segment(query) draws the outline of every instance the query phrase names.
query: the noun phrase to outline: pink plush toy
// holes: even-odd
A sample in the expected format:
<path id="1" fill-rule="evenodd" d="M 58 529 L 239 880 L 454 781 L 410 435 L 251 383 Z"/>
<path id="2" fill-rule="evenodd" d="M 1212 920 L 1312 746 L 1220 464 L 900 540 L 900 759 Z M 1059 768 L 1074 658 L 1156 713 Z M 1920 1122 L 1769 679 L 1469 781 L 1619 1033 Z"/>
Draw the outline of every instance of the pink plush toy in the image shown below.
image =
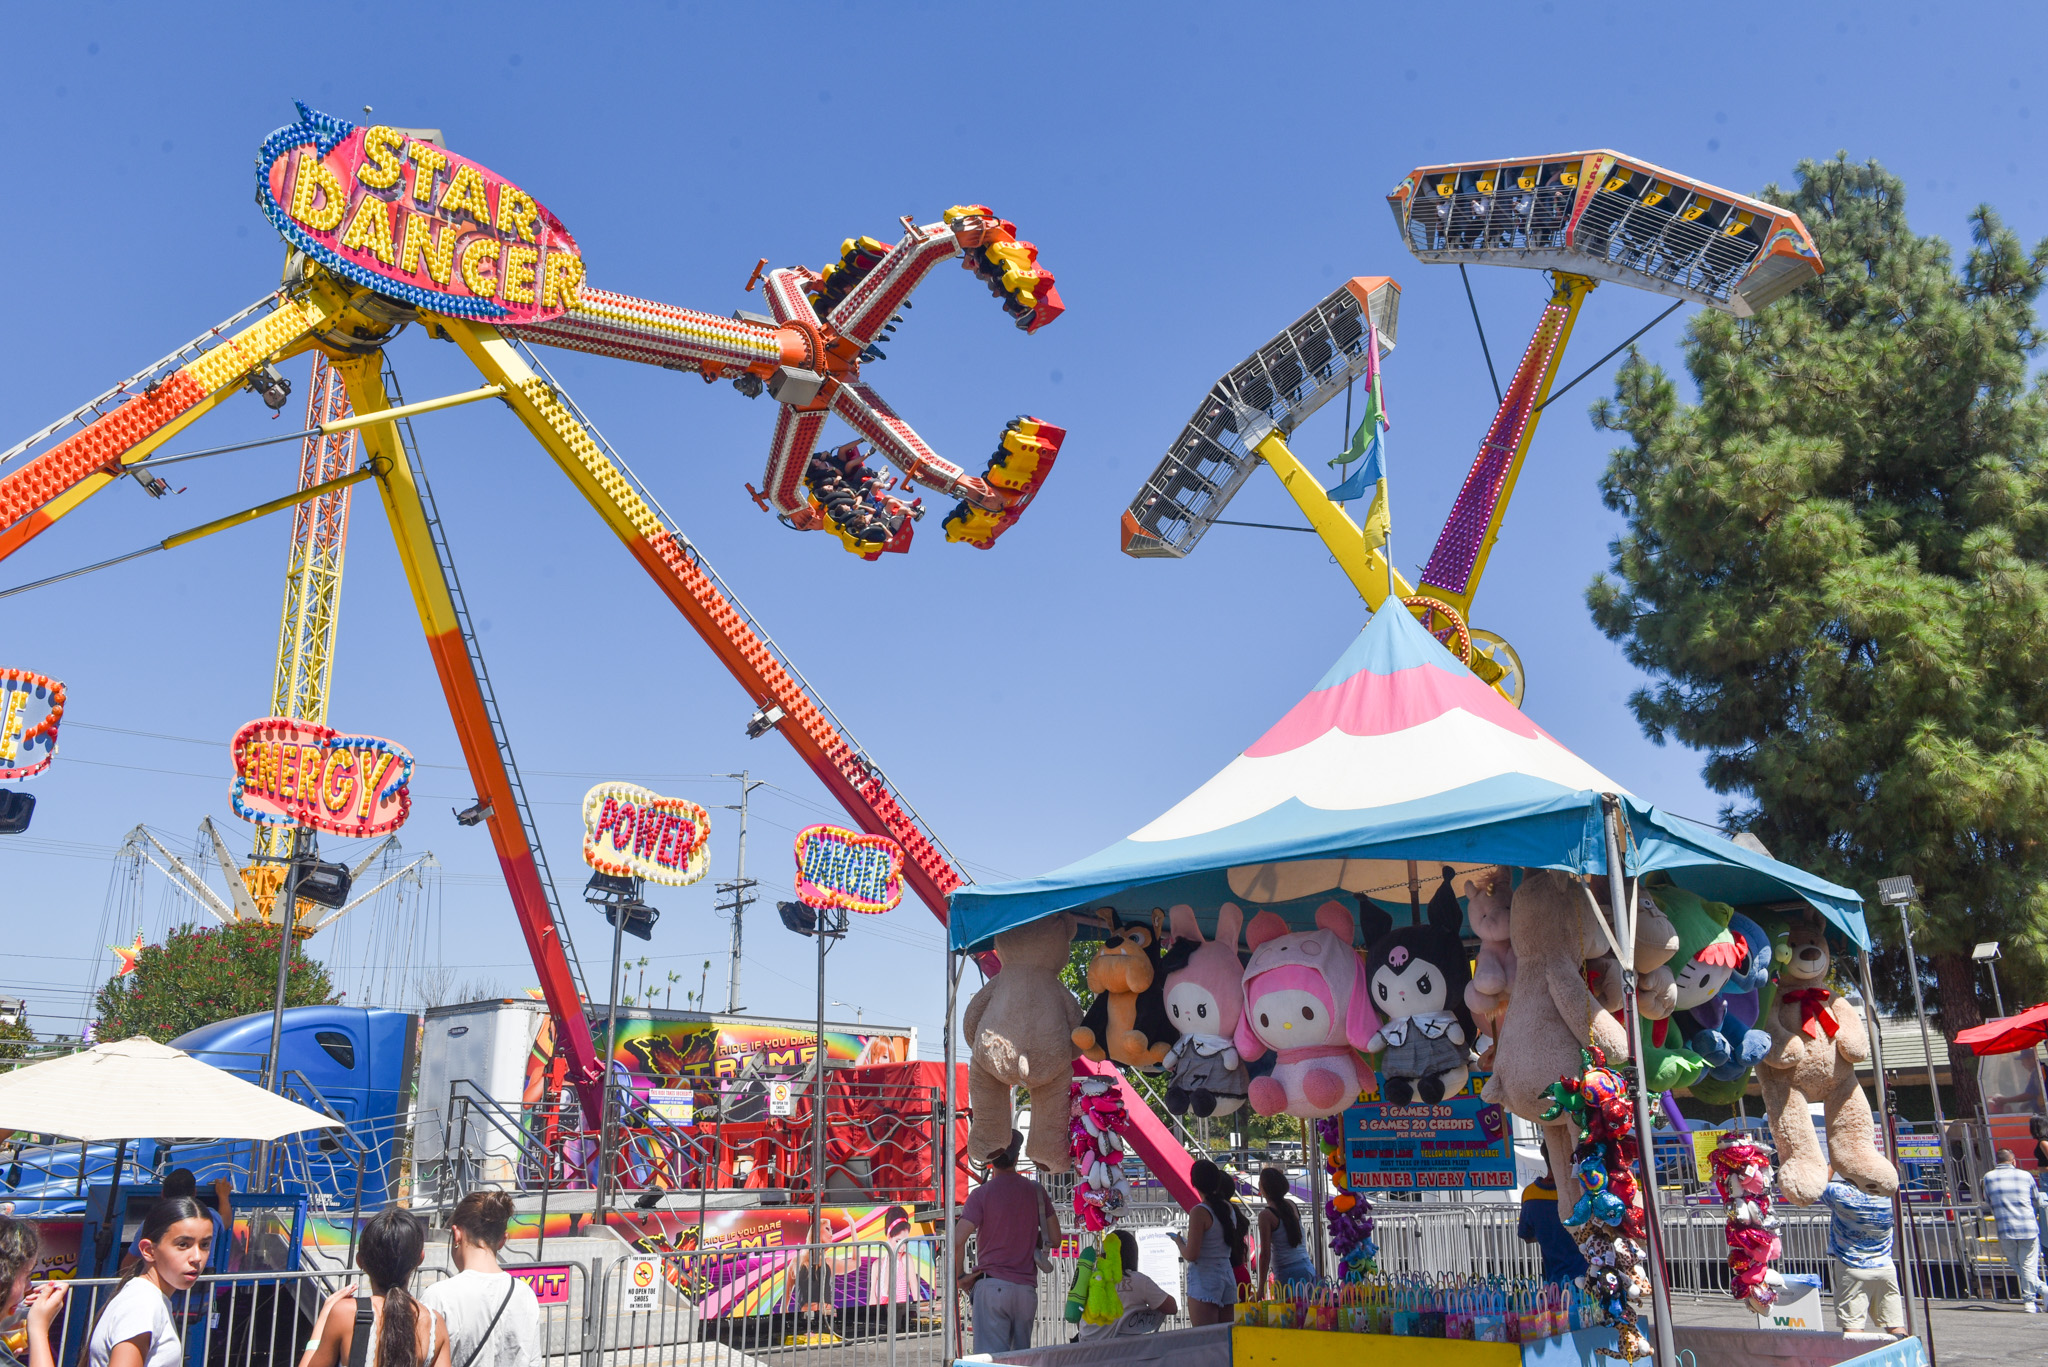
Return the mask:
<path id="1" fill-rule="evenodd" d="M 1164 1098 L 1171 1114 L 1221 1117 L 1241 1109 L 1248 1093 L 1249 1080 L 1233 1038 L 1243 1014 L 1243 967 L 1237 951 L 1243 911 L 1231 902 L 1219 907 L 1215 940 L 1204 941 L 1193 908 L 1179 904 L 1170 909 L 1170 926 L 1176 945 L 1183 940 L 1197 945 L 1185 965 L 1166 974 L 1163 999 L 1169 1021 L 1182 1033 L 1163 1060 L 1172 1077 Z"/>
<path id="2" fill-rule="evenodd" d="M 1124 1146 L 1120 1136 L 1128 1118 L 1120 1095 L 1109 1079 L 1093 1076 L 1073 1080 L 1070 1093 L 1071 1126 L 1070 1141 L 1075 1179 L 1073 1199 L 1076 1216 L 1087 1231 L 1099 1233 L 1113 1221 L 1129 1193 L 1129 1182 L 1123 1166 Z"/>
<path id="3" fill-rule="evenodd" d="M 1252 1079 L 1248 1088 L 1252 1109 L 1261 1115 L 1288 1114 L 1311 1119 L 1340 1113 L 1361 1091 L 1358 1055 L 1382 1024 L 1371 1006 L 1363 962 L 1354 947 L 1356 929 L 1352 911 L 1331 901 L 1318 908 L 1316 931 L 1291 933 L 1285 920 L 1269 910 L 1255 916 L 1244 937 L 1254 952 L 1242 975 L 1245 1008 L 1232 1038 L 1245 1060 L 1257 1060 L 1271 1047 L 1278 1059 L 1271 1076 Z"/>

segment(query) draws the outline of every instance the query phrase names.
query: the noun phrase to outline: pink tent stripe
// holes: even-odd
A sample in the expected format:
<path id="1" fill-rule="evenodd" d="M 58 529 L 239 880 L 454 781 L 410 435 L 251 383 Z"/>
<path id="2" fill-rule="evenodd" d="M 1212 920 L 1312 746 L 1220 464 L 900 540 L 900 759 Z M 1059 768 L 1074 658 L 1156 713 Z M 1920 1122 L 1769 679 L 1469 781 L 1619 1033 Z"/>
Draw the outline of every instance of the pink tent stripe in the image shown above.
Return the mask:
<path id="1" fill-rule="evenodd" d="M 1337 685 L 1308 694 L 1243 754 L 1248 758 L 1265 758 L 1293 751 L 1334 729 L 1353 736 L 1381 736 L 1406 730 L 1458 709 L 1523 738 L 1558 742 L 1478 678 L 1462 671 L 1455 673 L 1427 663 L 1388 675 L 1378 675 L 1362 670 Z"/>

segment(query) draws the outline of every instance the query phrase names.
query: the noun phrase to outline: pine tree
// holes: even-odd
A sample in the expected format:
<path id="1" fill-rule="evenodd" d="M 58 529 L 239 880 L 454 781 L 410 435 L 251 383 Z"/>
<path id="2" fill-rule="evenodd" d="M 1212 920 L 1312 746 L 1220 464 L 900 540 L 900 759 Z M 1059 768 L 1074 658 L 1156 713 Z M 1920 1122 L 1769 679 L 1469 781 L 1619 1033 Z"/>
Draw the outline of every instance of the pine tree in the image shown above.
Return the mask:
<path id="1" fill-rule="evenodd" d="M 1989 1003 L 1968 954 L 1975 941 L 2002 940 L 2006 996 L 2038 1001 L 2048 980 L 2048 466 L 2048 399 L 2027 381 L 2048 242 L 2028 253 L 1988 206 L 1971 215 L 1973 247 L 1959 271 L 1945 242 L 1909 230 L 1902 183 L 1874 161 L 1855 165 L 1845 155 L 1800 165 L 1796 192 L 1763 192 L 1803 216 L 1827 265 L 1822 278 L 1747 321 L 1705 311 L 1689 327 L 1684 353 L 1700 402 L 1685 404 L 1662 369 L 1632 356 L 1594 420 L 1628 436 L 1603 477 L 1603 498 L 1628 524 L 1586 597 L 1596 623 L 1657 681 L 1630 699 L 1646 735 L 1704 751 L 1709 786 L 1732 797 L 1723 822 L 1756 835 L 1778 856 L 1873 896 L 1879 877 L 1911 874 L 1923 892 L 1914 941 L 1932 967 L 1942 1025 L 1950 1033 L 1978 1022 Z M 1967 1049 L 1950 1046 L 1960 1100 L 1974 1107 L 1974 1065 Z M 1873 914 L 1877 936 L 1896 929 Z"/>
<path id="2" fill-rule="evenodd" d="M 162 944 L 144 946 L 132 973 L 110 977 L 96 995 L 94 1038 L 104 1042 L 141 1035 L 162 1042 L 217 1021 L 274 1008 L 281 931 L 258 922 L 202 928 L 187 924 L 171 931 Z M 340 1000 L 323 965 L 307 957 L 302 943 L 294 942 L 287 977 L 286 1006 L 338 1004 Z"/>

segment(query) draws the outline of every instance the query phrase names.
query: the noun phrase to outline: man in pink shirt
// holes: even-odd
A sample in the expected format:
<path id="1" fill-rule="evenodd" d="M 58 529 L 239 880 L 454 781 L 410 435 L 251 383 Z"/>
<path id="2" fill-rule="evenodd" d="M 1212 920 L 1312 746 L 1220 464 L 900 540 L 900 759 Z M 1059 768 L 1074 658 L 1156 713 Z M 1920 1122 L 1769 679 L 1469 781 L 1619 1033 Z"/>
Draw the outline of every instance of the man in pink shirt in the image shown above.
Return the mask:
<path id="1" fill-rule="evenodd" d="M 989 1177 L 969 1195 L 956 1229 L 956 1270 L 959 1286 L 971 1294 L 975 1354 L 994 1353 L 1029 1348 L 1037 1304 L 1038 1249 L 1057 1247 L 1062 1237 L 1053 1205 L 1039 1184 L 1014 1172 L 1021 1137 L 1013 1131 L 1010 1146 L 989 1156 Z M 976 1267 L 967 1271 L 965 1252 L 969 1237 L 976 1237 Z"/>

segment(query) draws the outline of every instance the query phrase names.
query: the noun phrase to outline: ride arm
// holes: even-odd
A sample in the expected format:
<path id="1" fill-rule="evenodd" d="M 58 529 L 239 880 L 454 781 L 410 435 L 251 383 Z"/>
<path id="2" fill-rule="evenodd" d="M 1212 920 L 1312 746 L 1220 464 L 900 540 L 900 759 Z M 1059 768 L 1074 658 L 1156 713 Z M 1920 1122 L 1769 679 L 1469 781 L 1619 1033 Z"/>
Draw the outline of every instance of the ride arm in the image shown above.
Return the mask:
<path id="1" fill-rule="evenodd" d="M 1315 476 L 1300 463 L 1276 429 L 1253 448 L 1273 470 L 1372 612 L 1377 612 L 1391 589 L 1396 599 L 1413 596 L 1414 590 L 1386 561 L 1381 548 L 1368 546 L 1359 527 L 1330 499 Z"/>
<path id="2" fill-rule="evenodd" d="M 724 592 L 692 545 L 663 521 L 562 395 L 528 365 L 511 341 L 487 326 L 436 316 L 431 325 L 455 341 L 489 381 L 505 385 L 507 403 L 756 704 L 778 706 L 785 715 L 776 727 L 864 832 L 888 836 L 905 850 L 905 878 L 943 924 L 948 916 L 947 894 L 967 881 L 795 673 Z"/>
<path id="3" fill-rule="evenodd" d="M 1481 575 L 1500 530 L 1517 479 L 1560 364 L 1578 312 L 1596 282 L 1586 277 L 1560 272 L 1555 277 L 1555 290 L 1519 363 L 1422 574 L 1421 592 L 1452 605 L 1468 618 Z"/>
<path id="4" fill-rule="evenodd" d="M 575 982 L 519 814 L 519 805 L 491 723 L 480 679 L 466 643 L 420 493 L 394 423 L 388 420 L 361 426 L 367 457 L 379 471 L 377 486 L 478 799 L 492 813 L 485 818 L 541 988 L 586 1119 L 595 1128 L 603 1112 L 603 1072 Z M 375 353 L 335 361 L 358 417 L 392 408 L 381 373 L 381 357 Z"/>
<path id="5" fill-rule="evenodd" d="M 272 311 L 148 385 L 122 405 L 105 413 L 0 479 L 0 560 L 7 557 L 125 473 L 124 466 L 140 460 L 235 392 L 257 368 L 296 352 L 339 306 L 320 291 L 285 299 Z"/>

